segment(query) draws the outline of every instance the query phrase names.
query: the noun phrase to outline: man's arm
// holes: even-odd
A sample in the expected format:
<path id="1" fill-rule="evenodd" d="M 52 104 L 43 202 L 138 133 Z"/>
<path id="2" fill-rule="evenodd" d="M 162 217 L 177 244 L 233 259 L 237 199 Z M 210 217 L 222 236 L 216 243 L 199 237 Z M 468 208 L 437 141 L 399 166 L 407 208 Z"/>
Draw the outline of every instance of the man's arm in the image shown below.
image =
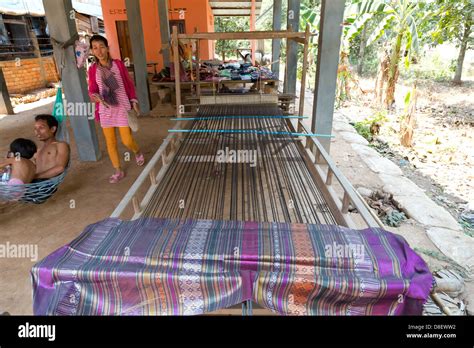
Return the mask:
<path id="1" fill-rule="evenodd" d="M 9 158 L 0 160 L 0 169 L 9 165 L 13 164 L 15 160 L 14 156 L 13 158 Z"/>
<path id="2" fill-rule="evenodd" d="M 49 169 L 35 175 L 35 178 L 40 179 L 47 179 L 52 178 L 64 172 L 65 169 L 69 161 L 69 153 L 70 155 L 69 145 L 66 143 L 58 143 L 57 146 L 58 151 L 56 159 L 56 165 Z"/>

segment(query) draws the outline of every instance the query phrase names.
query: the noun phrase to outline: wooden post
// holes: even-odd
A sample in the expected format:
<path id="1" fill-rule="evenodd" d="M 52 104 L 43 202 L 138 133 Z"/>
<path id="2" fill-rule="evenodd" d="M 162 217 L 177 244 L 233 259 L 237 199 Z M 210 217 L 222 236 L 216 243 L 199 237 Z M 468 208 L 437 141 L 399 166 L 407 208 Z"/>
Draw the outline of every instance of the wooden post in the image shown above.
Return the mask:
<path id="1" fill-rule="evenodd" d="M 304 47 L 303 61 L 303 65 L 302 69 L 303 69 L 301 84 L 300 93 L 300 97 L 299 112 L 298 116 L 303 116 L 304 112 L 305 97 L 306 77 L 307 76 L 306 71 L 308 67 L 308 53 L 310 34 L 310 27 L 308 23 L 306 27 Z M 299 122 L 298 125 L 298 132 L 301 132 L 301 126 Z"/>
<path id="2" fill-rule="evenodd" d="M 288 89 L 288 85 L 289 79 L 288 80 L 289 63 L 288 59 L 290 48 L 290 41 L 291 41 L 288 37 L 286 40 L 286 54 L 285 67 L 285 71 L 283 87 L 284 92 L 286 93 Z M 292 27 L 290 24 L 287 30 L 287 32 L 288 34 L 292 32 Z"/>
<path id="3" fill-rule="evenodd" d="M 176 26 L 173 26 L 172 37 L 173 58 L 175 77 L 175 82 L 176 104 L 176 109 L 177 117 L 181 117 L 181 92 L 180 69 L 180 62 L 179 51 L 178 34 L 178 30 Z"/>
<path id="4" fill-rule="evenodd" d="M 251 32 L 255 32 L 255 24 L 256 20 L 255 13 L 255 0 L 251 0 L 251 7 L 250 26 L 250 30 Z M 255 66 L 256 41 L 252 39 L 251 44 L 251 49 L 252 61 L 252 65 Z"/>
<path id="5" fill-rule="evenodd" d="M 197 90 L 197 95 L 200 99 L 201 93 L 201 86 L 200 81 L 201 83 L 200 76 L 200 40 L 198 39 L 196 39 L 196 51 L 197 69 L 197 87 L 196 92 Z"/>
<path id="6" fill-rule="evenodd" d="M 14 113 L 11 103 L 10 98 L 5 79 L 4 78 L 3 70 L 0 66 L 0 114 L 4 114 L 13 115 Z"/>

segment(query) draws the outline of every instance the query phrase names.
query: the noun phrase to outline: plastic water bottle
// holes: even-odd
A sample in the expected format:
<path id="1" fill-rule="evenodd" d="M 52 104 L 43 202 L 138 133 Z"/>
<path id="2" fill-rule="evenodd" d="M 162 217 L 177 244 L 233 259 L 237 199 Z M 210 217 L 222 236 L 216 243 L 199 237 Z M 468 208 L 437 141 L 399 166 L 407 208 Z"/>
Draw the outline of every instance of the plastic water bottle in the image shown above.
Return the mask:
<path id="1" fill-rule="evenodd" d="M 6 166 L 2 173 L 0 181 L 5 183 L 9 181 L 11 176 L 11 166 L 9 165 L 7 166 Z"/>

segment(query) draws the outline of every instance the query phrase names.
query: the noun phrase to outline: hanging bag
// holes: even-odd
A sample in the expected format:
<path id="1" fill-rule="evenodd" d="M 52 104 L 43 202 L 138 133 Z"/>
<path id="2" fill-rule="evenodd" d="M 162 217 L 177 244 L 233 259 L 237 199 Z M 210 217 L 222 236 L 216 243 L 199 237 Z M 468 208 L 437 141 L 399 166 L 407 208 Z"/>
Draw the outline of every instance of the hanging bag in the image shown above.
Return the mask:
<path id="1" fill-rule="evenodd" d="M 128 122 L 129 126 L 133 132 L 137 132 L 139 129 L 138 116 L 139 116 L 133 107 L 128 112 Z"/>

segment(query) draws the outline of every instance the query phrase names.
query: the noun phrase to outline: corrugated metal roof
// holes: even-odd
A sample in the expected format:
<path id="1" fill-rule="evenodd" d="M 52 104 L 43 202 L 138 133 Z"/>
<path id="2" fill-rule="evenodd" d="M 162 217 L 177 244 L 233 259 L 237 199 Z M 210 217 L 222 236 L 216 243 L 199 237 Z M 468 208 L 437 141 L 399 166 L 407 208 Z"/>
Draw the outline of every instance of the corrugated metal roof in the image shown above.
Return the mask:
<path id="1" fill-rule="evenodd" d="M 215 16 L 250 16 L 251 12 L 251 5 L 252 1 L 250 0 L 245 1 L 241 0 L 210 0 L 209 3 Z M 262 0 L 255 0 L 256 12 L 257 17 L 260 13 L 262 4 Z"/>
<path id="2" fill-rule="evenodd" d="M 45 16 L 45 13 L 42 0 L 1 0 L 0 5 L 0 13 L 14 15 L 24 15 L 28 14 L 34 16 Z M 101 4 L 100 0 L 72 0 L 72 5 L 75 10 L 80 13 L 88 15 L 97 17 L 103 19 Z"/>

